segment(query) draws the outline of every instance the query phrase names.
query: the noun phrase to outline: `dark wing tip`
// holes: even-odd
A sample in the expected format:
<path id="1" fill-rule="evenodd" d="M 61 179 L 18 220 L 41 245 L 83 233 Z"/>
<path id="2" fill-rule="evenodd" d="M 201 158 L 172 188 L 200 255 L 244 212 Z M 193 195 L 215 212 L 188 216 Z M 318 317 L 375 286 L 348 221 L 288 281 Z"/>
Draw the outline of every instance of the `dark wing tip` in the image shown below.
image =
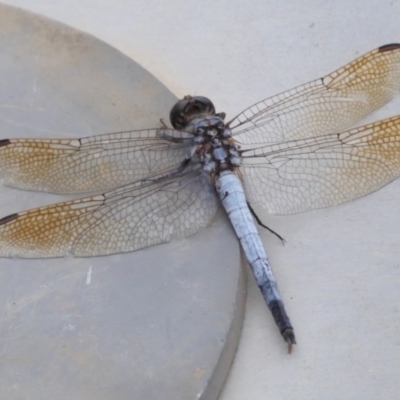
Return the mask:
<path id="1" fill-rule="evenodd" d="M 400 48 L 400 44 L 396 43 L 394 43 L 390 44 L 384 45 L 378 48 L 378 50 L 379 52 L 383 52 L 395 50 Z"/>
<path id="2" fill-rule="evenodd" d="M 8 139 L 3 139 L 1 140 L 0 141 L 0 148 L 1 146 L 5 146 L 9 144 L 10 144 L 10 140 Z"/>
<path id="3" fill-rule="evenodd" d="M 0 219 L 0 225 L 3 225 L 19 217 L 19 214 L 15 213 L 10 215 L 9 215 Z"/>

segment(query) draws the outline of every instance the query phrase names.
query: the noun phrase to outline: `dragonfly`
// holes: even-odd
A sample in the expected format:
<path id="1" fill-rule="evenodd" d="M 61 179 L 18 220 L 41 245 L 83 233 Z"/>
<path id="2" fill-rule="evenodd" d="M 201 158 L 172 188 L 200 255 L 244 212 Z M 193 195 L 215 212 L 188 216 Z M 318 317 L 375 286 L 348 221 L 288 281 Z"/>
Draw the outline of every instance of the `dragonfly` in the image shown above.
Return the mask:
<path id="1" fill-rule="evenodd" d="M 192 235 L 211 224 L 221 204 L 228 215 L 265 301 L 290 352 L 296 343 L 295 334 L 254 221 L 263 225 L 252 209 L 252 205 L 264 207 L 271 213 L 285 215 L 336 205 L 369 194 L 400 176 L 400 115 L 351 129 L 357 122 L 393 98 L 400 89 L 400 44 L 387 44 L 367 53 L 328 75 L 254 104 L 226 123 L 224 113 L 217 113 L 212 102 L 203 96 L 186 96 L 171 108 L 170 118 L 173 129 L 163 125 L 156 128 L 120 132 L 73 139 L 0 139 L 0 169 L 5 184 L 20 189 L 65 194 L 90 193 L 85 197 L 12 214 L 0 219 L 0 257 L 42 258 L 67 256 L 88 257 L 135 251 L 147 247 Z"/>

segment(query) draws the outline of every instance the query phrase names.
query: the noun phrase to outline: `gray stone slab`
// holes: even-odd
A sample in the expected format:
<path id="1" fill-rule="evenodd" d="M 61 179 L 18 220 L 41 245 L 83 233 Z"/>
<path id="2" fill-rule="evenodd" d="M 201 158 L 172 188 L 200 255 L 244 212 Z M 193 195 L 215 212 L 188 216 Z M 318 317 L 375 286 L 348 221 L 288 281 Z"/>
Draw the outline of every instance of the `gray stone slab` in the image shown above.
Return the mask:
<path id="1" fill-rule="evenodd" d="M 0 259 L 0 399 L 51 399 L 216 399 L 229 369 L 241 331 L 244 303 L 244 289 L 238 245 L 226 218 L 221 213 L 209 228 L 190 238 L 128 254 L 82 259 L 67 258 L 44 260 Z M 0 138 L 21 137 L 75 137 L 129 129 L 157 126 L 160 117 L 167 119 L 170 107 L 177 99 L 161 83 L 130 59 L 106 44 L 88 35 L 34 14 L 0 4 Z M 0 187 L 0 212 L 2 216 L 27 208 L 59 201 L 59 196 Z"/>

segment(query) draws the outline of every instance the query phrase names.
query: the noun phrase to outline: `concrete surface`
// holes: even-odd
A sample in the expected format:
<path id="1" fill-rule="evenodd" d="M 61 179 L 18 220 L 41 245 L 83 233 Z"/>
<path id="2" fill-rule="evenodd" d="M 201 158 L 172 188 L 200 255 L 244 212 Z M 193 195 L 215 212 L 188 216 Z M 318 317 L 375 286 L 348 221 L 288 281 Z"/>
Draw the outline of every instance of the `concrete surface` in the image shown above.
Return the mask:
<path id="1" fill-rule="evenodd" d="M 44 260 L 0 259 L 0 398 L 9 400 L 24 399 L 77 399 L 158 398 L 160 393 L 168 399 L 215 399 L 228 373 L 240 335 L 244 306 L 244 284 L 238 244 L 224 216 L 220 214 L 214 224 L 194 237 L 130 254 L 81 259 L 68 258 Z M 108 45 L 88 35 L 31 13 L 0 5 L 0 129 L 2 138 L 19 137 L 74 137 L 139 128 L 159 126 L 159 117 L 167 118 L 176 98 L 169 90 L 136 63 Z M 0 205 L 1 215 L 61 200 L 61 196 L 23 191 L 1 187 Z"/>
<path id="2" fill-rule="evenodd" d="M 224 400 L 258 400 L 262 399 L 371 400 L 381 399 L 398 400 L 400 391 L 400 306 L 400 215 L 399 210 L 400 182 L 396 181 L 376 193 L 357 201 L 337 207 L 289 217 L 263 216 L 263 220 L 287 239 L 285 247 L 267 233 L 261 232 L 297 333 L 298 344 L 292 355 L 288 355 L 252 279 L 248 279 L 248 297 L 243 334 L 231 372 L 220 398 Z M 283 1 L 172 1 L 74 0 L 59 2 L 48 0 L 11 0 L 6 3 L 17 5 L 51 17 L 93 34 L 109 43 L 137 61 L 156 76 L 178 96 L 194 93 L 210 96 L 219 109 L 232 116 L 256 101 L 324 75 L 365 52 L 383 44 L 400 41 L 400 2 L 391 0 Z M 400 102 L 398 98 L 368 120 L 381 118 L 399 113 Z"/>

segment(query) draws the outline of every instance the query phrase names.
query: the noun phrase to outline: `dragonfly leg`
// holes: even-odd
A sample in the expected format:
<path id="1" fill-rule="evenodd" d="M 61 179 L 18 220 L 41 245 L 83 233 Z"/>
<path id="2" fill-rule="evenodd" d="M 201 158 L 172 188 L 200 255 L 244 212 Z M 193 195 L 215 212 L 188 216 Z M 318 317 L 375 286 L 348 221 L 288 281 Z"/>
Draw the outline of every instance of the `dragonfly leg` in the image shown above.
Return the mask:
<path id="1" fill-rule="evenodd" d="M 279 238 L 282 242 L 282 244 L 286 244 L 286 240 L 276 232 L 264 224 L 263 224 L 261 220 L 255 212 L 249 202 L 247 202 L 248 207 L 251 213 L 255 219 L 258 224 Z"/>
<path id="2" fill-rule="evenodd" d="M 179 167 L 178 169 L 178 173 L 180 173 L 184 171 L 189 164 L 191 160 L 191 158 L 187 157 L 182 161 L 182 162 Z"/>

